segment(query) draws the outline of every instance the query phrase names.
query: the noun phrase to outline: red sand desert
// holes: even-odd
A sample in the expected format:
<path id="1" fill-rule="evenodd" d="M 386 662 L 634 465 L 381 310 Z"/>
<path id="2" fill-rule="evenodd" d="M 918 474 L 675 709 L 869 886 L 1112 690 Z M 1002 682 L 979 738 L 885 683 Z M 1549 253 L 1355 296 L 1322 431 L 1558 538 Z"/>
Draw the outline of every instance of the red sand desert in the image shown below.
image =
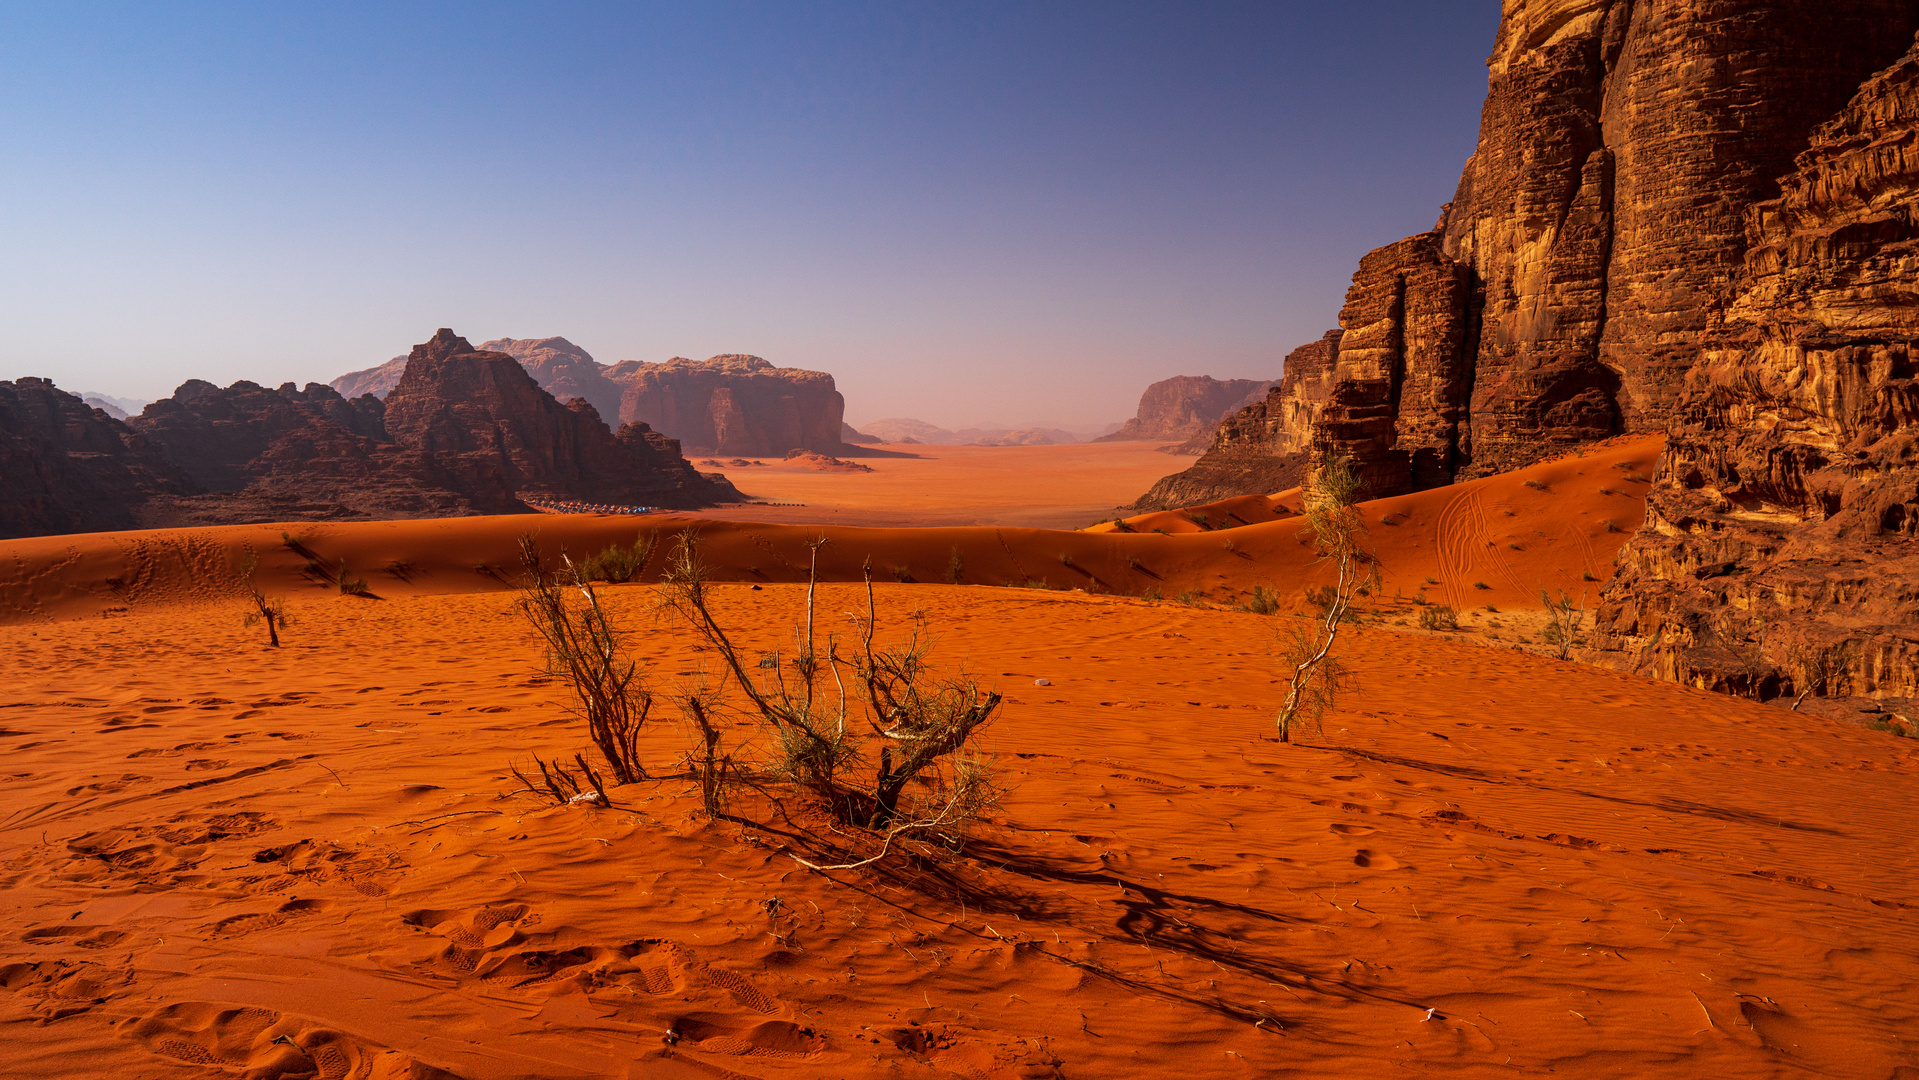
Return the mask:
<path id="1" fill-rule="evenodd" d="M 1131 502 L 1162 477 L 1189 467 L 1197 458 L 1157 452 L 1162 442 L 1124 442 L 1041 446 L 991 447 L 906 444 L 871 447 L 894 456 L 845 458 L 871 472 L 823 469 L 805 460 L 762 459 L 720 459 L 719 467 L 749 498 L 776 506 L 757 505 L 702 512 L 707 517 L 788 524 L 831 524 L 888 527 L 992 524 L 1072 529 L 1112 515 L 1116 506 Z M 763 464 L 734 466 L 732 460 L 755 460 Z"/>
<path id="2" fill-rule="evenodd" d="M 1276 617 L 1229 608 L 1260 583 L 1293 597 L 1322 574 L 1285 498 L 1249 500 L 1189 513 L 1070 533 L 1011 526 L 875 529 L 656 518 L 515 517 L 319 526 L 254 526 L 44 538 L 0 543 L 0 646 L 11 661 L 0 704 L 7 798 L 0 814 L 0 1027 L 9 1075 L 37 1077 L 658 1077 L 1907 1076 L 1919 1065 L 1915 743 L 1801 714 L 1538 655 L 1518 642 L 1540 589 L 1597 590 L 1633 528 L 1656 440 L 1636 440 L 1497 477 L 1363 506 L 1386 580 L 1346 647 L 1354 684 L 1303 745 L 1274 742 Z M 747 799 L 737 821 L 708 822 L 683 778 L 617 787 L 611 808 L 554 806 L 520 792 L 507 767 L 586 745 L 513 605 L 514 545 L 530 527 L 550 555 L 698 525 L 720 577 L 716 611 L 751 648 L 782 648 L 802 607 L 807 539 L 823 533 L 822 625 L 843 634 L 870 556 L 884 638 L 924 608 L 946 668 L 961 667 L 1007 694 L 988 741 L 1012 792 L 962 855 L 819 874 L 793 861 L 866 853 L 871 841 Z M 662 690 L 714 663 L 639 584 L 609 588 Z M 249 549 L 296 619 L 279 651 L 241 623 L 237 572 Z M 1479 614 L 1445 637 L 1402 628 L 1419 594 Z M 666 719 L 643 744 L 657 771 L 674 773 L 687 733 Z M 376 597 L 341 596 L 330 583 L 344 562 Z"/>

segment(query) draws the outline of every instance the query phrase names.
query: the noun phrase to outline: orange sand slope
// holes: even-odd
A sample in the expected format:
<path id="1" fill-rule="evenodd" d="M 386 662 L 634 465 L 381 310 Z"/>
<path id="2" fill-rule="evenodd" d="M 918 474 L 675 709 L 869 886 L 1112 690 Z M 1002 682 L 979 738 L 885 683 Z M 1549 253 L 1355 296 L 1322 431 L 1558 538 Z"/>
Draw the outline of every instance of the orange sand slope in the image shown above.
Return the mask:
<path id="1" fill-rule="evenodd" d="M 713 517 L 794 524 L 828 524 L 886 527 L 992 525 L 1074 529 L 1114 513 L 1113 507 L 1129 503 L 1167 474 L 1184 469 L 1197 458 L 1156 452 L 1154 443 L 1131 442 L 1020 447 L 953 447 L 909 444 L 875 447 L 911 457 L 864 457 L 851 459 L 874 470 L 870 473 L 821 471 L 803 462 L 764 458 L 764 466 L 720 466 L 745 495 L 763 502 L 806 505 L 730 507 L 708 512 Z"/>
<path id="2" fill-rule="evenodd" d="M 499 593 L 379 601 L 301 593 L 285 650 L 265 650 L 231 605 L 0 627 L 11 674 L 0 693 L 6 800 L 0 815 L 0 1027 L 7 1076 L 504 1078 L 1103 1077 L 1906 1076 L 1919 1060 L 1919 926 L 1914 743 L 1684 688 L 1503 651 L 1361 629 L 1349 639 L 1355 685 L 1312 748 L 1267 742 L 1277 692 L 1268 651 L 1274 619 L 1103 596 L 888 584 L 878 587 L 885 632 L 926 607 L 942 652 L 1008 692 L 991 740 L 1014 791 L 964 860 L 815 875 L 787 856 L 852 843 L 743 801 L 756 825 L 705 824 L 682 780 L 616 788 L 616 809 L 553 808 L 514 793 L 507 763 L 579 750 L 583 735 L 533 668 L 532 638 Z M 717 611 L 754 649 L 785 646 L 802 587 L 718 587 Z M 663 685 L 708 664 L 677 627 L 647 622 L 645 587 L 615 588 Z M 644 745 L 650 762 L 669 771 L 685 739 L 667 722 Z M 858 586 L 826 585 L 821 613 L 859 606 Z"/>
<path id="3" fill-rule="evenodd" d="M 1288 595 L 1329 577 L 1299 519 L 1272 517 L 1274 500 L 1252 497 L 1228 502 L 1250 525 L 1206 532 L 1187 514 L 1181 533 L 1153 533 L 1150 515 L 1134 532 L 1116 533 L 1109 526 L 1077 532 L 985 527 L 877 529 L 646 517 L 527 516 L 284 526 L 252 526 L 50 537 L 0 542 L 0 621 L 116 614 L 160 604 L 224 601 L 237 595 L 240 565 L 250 551 L 260 560 L 259 581 L 267 593 L 328 594 L 343 565 L 384 598 L 509 589 L 518 576 L 518 537 L 534 531 L 546 555 L 590 553 L 656 529 L 669 541 L 658 545 L 645 578 L 657 576 L 673 537 L 688 527 L 701 530 L 704 556 L 720 579 L 768 583 L 805 580 L 810 537 L 828 536 L 820 564 L 823 580 L 856 580 L 869 557 L 878 579 L 997 585 L 1035 583 L 1133 596 L 1157 589 L 1168 598 L 1191 590 L 1211 601 L 1234 603 L 1262 584 Z M 1473 482 L 1364 504 L 1364 515 L 1384 570 L 1384 596 L 1420 593 L 1462 609 L 1486 604 L 1536 607 L 1541 589 L 1598 590 L 1610 573 L 1613 556 L 1643 516 L 1644 474 L 1658 450 L 1658 439 L 1622 441 L 1592 453 Z M 1209 518 L 1215 524 L 1233 519 L 1216 505 Z"/>

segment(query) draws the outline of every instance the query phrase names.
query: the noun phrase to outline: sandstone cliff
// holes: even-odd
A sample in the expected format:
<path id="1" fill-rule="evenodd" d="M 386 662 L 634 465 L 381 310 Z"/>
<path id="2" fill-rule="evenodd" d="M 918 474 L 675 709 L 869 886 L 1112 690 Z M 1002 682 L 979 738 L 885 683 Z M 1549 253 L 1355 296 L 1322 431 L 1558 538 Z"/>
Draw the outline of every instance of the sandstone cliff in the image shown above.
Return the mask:
<path id="1" fill-rule="evenodd" d="M 658 365 L 630 360 L 606 366 L 563 337 L 533 339 L 500 338 L 481 344 L 480 351 L 507 354 L 519 362 L 539 386 L 562 402 L 582 398 L 609 424 L 639 423 L 670 438 L 679 439 L 697 453 L 766 456 L 803 448 L 829 454 L 844 451 L 844 402 L 829 373 L 775 367 L 759 357 L 728 354 L 697 362 L 678 356 Z M 367 393 L 384 399 L 400 384 L 409 356 L 335 378 L 331 386 L 350 399 Z"/>
<path id="2" fill-rule="evenodd" d="M 480 344 L 479 350 L 504 353 L 515 358 L 542 388 L 564 403 L 578 397 L 590 403 L 603 419 L 618 422 L 625 380 L 610 377 L 611 366 L 600 364 L 583 349 L 560 336 L 539 339 L 496 339 Z"/>
<path id="3" fill-rule="evenodd" d="M 189 477 L 125 424 L 43 379 L 24 378 L 14 382 L 0 381 L 0 538 L 136 528 L 135 508 L 154 496 L 190 493 L 194 488 Z"/>
<path id="4" fill-rule="evenodd" d="M 1478 145 L 1434 231 L 1379 249 L 1362 259 L 1340 318 L 1343 335 L 1323 404 L 1279 421 L 1288 431 L 1266 437 L 1359 462 L 1371 495 L 1389 495 L 1510 469 L 1608 434 L 1662 431 L 1691 372 L 1721 329 L 1747 244 L 1744 210 L 1769 197 L 1816 125 L 1830 117 L 1868 76 L 1899 58 L 1919 19 L 1910 0 L 1860 0 L 1839 7 L 1810 0 L 1507 0 L 1492 56 Z M 1259 463 L 1258 446 L 1217 447 Z"/>
<path id="5" fill-rule="evenodd" d="M 751 456 L 782 455 L 795 448 L 830 454 L 841 452 L 844 403 L 830 374 L 777 367 L 756 356 L 728 354 L 698 362 L 676 357 L 662 364 L 634 364 L 628 372 L 619 412 L 621 422 L 646 424 L 685 443 L 689 452 Z"/>
<path id="6" fill-rule="evenodd" d="M 1722 305 L 1723 327 L 1678 389 L 1666 450 L 1652 478 L 1646 528 L 1629 543 L 1598 615 L 1603 645 L 1627 651 L 1642 670 L 1707 687 L 1767 697 L 1785 694 L 1919 697 L 1919 364 L 1919 44 L 1901 60 L 1866 83 L 1848 105 L 1818 130 L 1781 185 L 1782 195 L 1746 208 L 1746 249 L 1740 276 Z"/>
<path id="7" fill-rule="evenodd" d="M 722 477 L 706 477 L 694 471 L 681 454 L 679 444 L 640 423 L 628 423 L 612 433 L 592 405 L 580 398 L 562 406 L 510 355 L 476 350 L 450 330 L 442 329 L 429 341 L 413 348 L 405 374 L 385 402 L 385 427 L 394 443 L 431 456 L 462 479 L 465 489 L 482 489 L 496 481 L 515 493 L 594 502 L 691 507 L 741 497 Z"/>
<path id="8" fill-rule="evenodd" d="M 1244 379 L 1218 380 L 1208 376 L 1178 376 L 1151 384 L 1143 393 L 1135 416 L 1127 420 L 1119 430 L 1092 440 L 1099 442 L 1155 440 L 1181 442 L 1203 433 L 1208 435 L 1216 429 L 1222 417 L 1244 405 L 1252 395 L 1261 394 L 1273 385 L 1270 381 Z"/>

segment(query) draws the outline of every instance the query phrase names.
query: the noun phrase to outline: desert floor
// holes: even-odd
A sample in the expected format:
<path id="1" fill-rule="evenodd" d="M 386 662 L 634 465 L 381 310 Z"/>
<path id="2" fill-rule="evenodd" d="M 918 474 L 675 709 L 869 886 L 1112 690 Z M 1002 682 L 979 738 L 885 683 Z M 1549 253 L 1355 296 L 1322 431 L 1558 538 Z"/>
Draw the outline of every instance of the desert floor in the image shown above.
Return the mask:
<path id="1" fill-rule="evenodd" d="M 1131 503 L 1164 476 L 1188 468 L 1196 457 L 1156 452 L 1161 443 L 1129 442 L 1021 447 L 886 445 L 871 448 L 893 456 L 847 458 L 872 472 L 819 470 L 797 460 L 717 458 L 719 465 L 697 464 L 703 471 L 723 471 L 744 494 L 757 501 L 785 505 L 735 507 L 705 513 L 710 518 L 760 522 L 891 527 L 993 525 L 1072 530 L 1113 515 L 1115 507 Z M 761 465 L 734 466 L 733 460 L 757 460 Z"/>
<path id="2" fill-rule="evenodd" d="M 1674 1076 L 1911 1076 L 1919 1065 L 1919 842 L 1910 826 L 1919 743 L 1538 654 L 1525 606 L 1540 586 L 1596 589 L 1639 512 L 1637 476 L 1658 446 L 1638 441 L 1485 481 L 1364 507 L 1386 581 L 1347 643 L 1351 689 L 1303 744 L 1274 742 L 1275 633 L 1292 619 L 1232 609 L 1258 583 L 1291 596 L 1321 573 L 1283 496 L 1075 534 L 1016 527 L 877 530 L 661 519 L 649 580 L 675 533 L 696 526 L 717 575 L 716 612 L 749 649 L 786 648 L 803 609 L 806 541 L 822 533 L 821 629 L 846 635 L 872 560 L 883 639 L 925 612 L 942 670 L 964 669 L 1007 695 L 988 742 L 1011 793 L 961 855 L 821 873 L 797 864 L 864 857 L 874 838 L 825 826 L 788 799 L 741 794 L 734 820 L 707 821 L 684 778 L 616 787 L 611 808 L 554 806 L 522 792 L 508 769 L 587 745 L 514 607 L 512 556 L 529 518 L 57 537 L 0 543 L 0 781 L 0 1040 L 10 1077 L 645 1077 Z M 714 669 L 714 661 L 639 583 L 608 589 L 663 692 Z M 278 651 L 242 623 L 236 574 L 249 550 L 296 617 Z M 537 518 L 547 557 L 639 536 L 632 519 Z M 658 773 L 675 774 L 689 734 L 663 703 L 643 747 Z M 1416 594 L 1472 612 L 1452 635 L 1415 632 Z M 764 738 L 735 711 L 726 736 L 747 757 Z M 341 563 L 370 580 L 374 598 L 338 594 Z"/>

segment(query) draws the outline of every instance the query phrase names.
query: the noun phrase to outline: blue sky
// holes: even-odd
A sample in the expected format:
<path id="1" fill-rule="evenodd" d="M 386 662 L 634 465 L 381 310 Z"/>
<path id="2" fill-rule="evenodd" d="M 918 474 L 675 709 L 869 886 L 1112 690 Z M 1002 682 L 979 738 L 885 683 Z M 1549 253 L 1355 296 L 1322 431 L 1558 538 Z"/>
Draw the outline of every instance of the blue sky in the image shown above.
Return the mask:
<path id="1" fill-rule="evenodd" d="M 1175 374 L 1276 378 L 1284 352 L 1332 327 L 1352 269 L 1365 250 L 1430 227 L 1472 148 L 1499 5 L 1491 0 L 1134 4 L 1095 3 L 336 4 L 8 6 L 0 23 L 0 378 L 45 374 L 66 388 L 154 398 L 187 379 L 319 382 L 384 360 L 446 325 L 473 339 L 566 335 L 605 362 L 743 352 L 836 374 L 854 420 L 906 415 L 944 424 L 1095 423 L 1129 416 L 1146 383 Z"/>

